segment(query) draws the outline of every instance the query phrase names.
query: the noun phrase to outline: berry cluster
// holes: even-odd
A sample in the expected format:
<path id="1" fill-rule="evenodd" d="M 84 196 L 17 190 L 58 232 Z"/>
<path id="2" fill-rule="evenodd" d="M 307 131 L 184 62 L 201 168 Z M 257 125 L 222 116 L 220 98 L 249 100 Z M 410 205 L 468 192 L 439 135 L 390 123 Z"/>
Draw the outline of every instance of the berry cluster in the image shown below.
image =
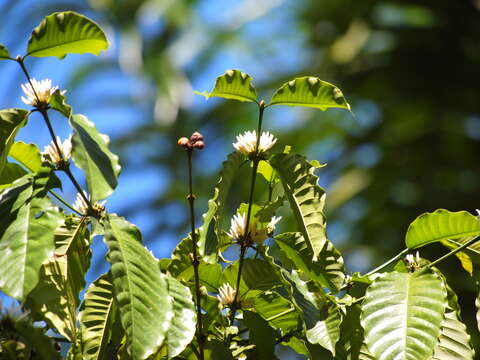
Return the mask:
<path id="1" fill-rule="evenodd" d="M 190 138 L 184 137 L 179 138 L 177 144 L 187 150 L 191 150 L 195 148 L 200 150 L 204 148 L 205 144 L 204 142 L 204 138 L 202 134 L 198 132 L 194 132 L 191 136 Z"/>

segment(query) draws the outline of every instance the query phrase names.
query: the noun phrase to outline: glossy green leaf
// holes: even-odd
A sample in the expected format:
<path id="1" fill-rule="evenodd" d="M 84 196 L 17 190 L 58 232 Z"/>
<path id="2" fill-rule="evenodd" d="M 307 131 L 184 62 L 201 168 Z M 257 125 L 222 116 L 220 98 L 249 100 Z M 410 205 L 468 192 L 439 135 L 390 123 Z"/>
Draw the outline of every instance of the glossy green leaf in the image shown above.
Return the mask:
<path id="1" fill-rule="evenodd" d="M 5 109 L 0 111 L 0 174 L 2 171 L 4 166 L 11 147 L 14 142 L 17 133 L 19 129 L 25 125 L 27 120 L 28 115 L 28 111 L 21 109 Z"/>
<path id="2" fill-rule="evenodd" d="M 256 359 L 275 359 L 274 350 L 276 343 L 276 336 L 275 332 L 261 316 L 253 312 L 247 311 L 243 311 L 243 321 L 249 329 L 249 337 L 250 343 L 255 344 L 255 348 L 249 351 L 249 356 Z"/>
<path id="3" fill-rule="evenodd" d="M 18 198 L 24 198 L 28 199 L 15 213 L 13 221 L 7 224 L 3 223 L 1 227 L 5 229 L 1 235 L 0 242 L 0 284 L 0 289 L 9 295 L 21 301 L 37 284 L 42 263 L 46 261 L 55 248 L 54 239 L 54 230 L 60 225 L 62 217 L 57 208 L 53 206 L 48 198 L 30 198 L 33 192 L 33 186 L 26 186 Z M 8 191 L 0 196 L 0 205 L 10 195 Z M 2 222 L 12 218 L 6 217 Z"/>
<path id="4" fill-rule="evenodd" d="M 117 306 L 114 300 L 113 288 L 109 272 L 100 277 L 91 284 L 86 292 L 79 317 L 81 327 L 83 348 L 83 359 L 88 360 L 97 360 L 104 359 L 107 346 L 112 337 L 112 327 L 117 315 Z"/>
<path id="5" fill-rule="evenodd" d="M 73 115 L 70 119 L 70 123 L 74 130 L 74 134 L 72 138 L 72 157 L 76 165 L 84 171 L 87 181 L 88 190 L 92 197 L 93 202 L 104 199 L 110 195 L 117 186 L 117 179 L 121 169 L 118 161 L 118 157 L 108 149 L 109 137 L 98 132 L 94 124 L 82 115 Z"/>
<path id="6" fill-rule="evenodd" d="M 0 44 L 0 59 L 6 59 L 10 58 L 10 55 L 8 51 L 4 45 L 2 44 Z"/>
<path id="7" fill-rule="evenodd" d="M 334 356 L 336 355 L 335 350 L 336 344 L 340 338 L 340 325 L 342 322 L 342 314 L 337 305 L 329 304 L 327 308 L 323 310 L 322 317 L 315 325 L 314 327 L 306 331 L 307 340 L 311 343 L 320 345 L 331 352 Z"/>
<path id="8" fill-rule="evenodd" d="M 304 77 L 296 78 L 283 84 L 275 93 L 272 98 L 269 105 L 279 105 L 300 106 L 316 108 L 324 111 L 330 108 L 341 108 L 350 110 L 350 106 L 347 102 L 342 92 L 339 88 L 332 84 L 315 77 L 304 76 Z"/>
<path id="9" fill-rule="evenodd" d="M 0 175 L 0 190 L 11 186 L 14 181 L 21 178 L 22 177 L 28 173 L 19 165 L 15 163 L 11 163 L 7 162 L 6 163 Z"/>
<path id="10" fill-rule="evenodd" d="M 371 353 L 379 360 L 426 360 L 431 358 L 439 336 L 447 302 L 447 292 L 442 279 L 434 272 L 418 271 L 413 273 L 385 273 L 376 278 L 368 289 L 362 306 L 361 323 L 365 333 L 366 344 Z"/>
<path id="11" fill-rule="evenodd" d="M 172 253 L 171 258 L 172 259 L 168 267 L 168 271 L 171 275 L 180 280 L 187 281 L 191 279 L 194 274 L 194 270 L 193 268 L 191 259 L 189 254 L 192 252 L 192 240 L 189 236 L 178 243 Z"/>
<path id="12" fill-rule="evenodd" d="M 296 308 L 291 302 L 274 291 L 267 291 L 255 297 L 254 302 L 254 308 L 259 315 L 268 322 L 271 327 L 281 330 L 282 334 L 299 329 L 301 325 L 300 318 Z"/>
<path id="13" fill-rule="evenodd" d="M 136 359 L 145 359 L 149 356 L 156 353 L 163 343 L 174 315 L 171 298 L 168 293 L 168 284 L 164 275 L 159 271 L 158 262 L 143 245 L 141 241 L 141 235 L 138 229 L 124 219 L 113 214 L 108 216 L 104 221 L 105 231 L 105 240 L 109 250 L 106 258 L 110 262 L 115 298 L 120 311 L 121 322 L 127 337 L 127 346 L 129 354 Z"/>
<path id="14" fill-rule="evenodd" d="M 480 221 L 473 215 L 466 211 L 452 212 L 443 209 L 439 209 L 432 213 L 425 213 L 416 218 L 410 225 L 407 231 L 405 243 L 407 247 L 412 249 L 421 247 L 427 244 L 449 239 L 459 239 L 465 237 L 480 235 Z"/>
<path id="15" fill-rule="evenodd" d="M 275 240 L 279 248 L 284 254 L 284 256 L 291 260 L 297 270 L 301 271 L 311 279 L 317 282 L 323 286 L 332 289 L 337 289 L 342 285 L 344 278 L 344 269 L 343 260 L 338 252 L 329 241 L 327 247 L 324 251 L 325 252 L 323 257 L 314 262 L 310 251 L 301 233 L 283 233 L 276 236 Z"/>
<path id="16" fill-rule="evenodd" d="M 201 92 L 195 91 L 196 94 L 201 95 L 208 99 L 211 97 L 218 97 L 237 100 L 245 102 L 256 102 L 257 96 L 255 88 L 253 86 L 251 76 L 238 70 L 227 70 L 223 75 L 217 77 L 214 88 L 211 92 Z"/>
<path id="17" fill-rule="evenodd" d="M 473 360 L 475 353 L 470 344 L 470 336 L 467 332 L 466 326 L 459 320 L 456 311 L 447 308 L 442 324 L 441 332 L 434 353 L 432 360 Z"/>
<path id="18" fill-rule="evenodd" d="M 215 187 L 213 198 L 208 201 L 208 210 L 203 216 L 203 223 L 199 230 L 198 245 L 200 254 L 206 262 L 212 263 L 216 263 L 218 258 L 218 251 L 221 244 L 219 241 L 222 235 L 223 214 L 230 188 L 240 167 L 245 161 L 244 156 L 238 152 L 229 153 L 227 160 L 223 162 L 220 174 L 220 178 Z"/>
<path id="19" fill-rule="evenodd" d="M 90 53 L 97 55 L 103 50 L 108 49 L 108 42 L 103 31 L 96 23 L 84 16 L 71 11 L 57 12 L 47 16 L 42 21 L 33 31 L 28 42 L 27 51 L 26 55 L 37 57 L 55 56 L 61 59 L 68 54 L 75 53 L 79 54 Z"/>
<path id="20" fill-rule="evenodd" d="M 318 184 L 318 177 L 314 174 L 315 166 L 312 166 L 304 157 L 297 155 L 279 154 L 272 157 L 270 163 L 277 172 L 279 176 L 284 190 L 297 223 L 298 229 L 302 235 L 311 254 L 312 261 L 325 265 L 329 264 L 331 267 L 324 270 L 324 277 L 329 281 L 328 286 L 334 293 L 344 281 L 343 260 L 340 254 L 328 240 L 326 236 L 326 225 L 324 212 L 325 198 L 325 192 Z M 334 264 L 331 260 L 332 256 L 336 259 Z"/>
<path id="21" fill-rule="evenodd" d="M 13 143 L 8 154 L 12 158 L 18 162 L 31 172 L 37 172 L 41 169 L 42 165 L 42 161 L 40 151 L 35 144 L 27 144 L 21 141 Z"/>
<path id="22" fill-rule="evenodd" d="M 72 107 L 65 102 L 65 96 L 60 93 L 62 92 L 58 89 L 50 96 L 49 100 L 49 104 L 51 108 L 57 111 L 63 115 L 67 118 L 69 118 L 72 114 Z"/>
<path id="23" fill-rule="evenodd" d="M 169 294 L 172 298 L 173 304 L 173 311 L 174 315 L 167 334 L 167 343 L 168 359 L 173 358 L 181 353 L 188 345 L 192 340 L 195 334 L 196 328 L 196 316 L 195 307 L 190 290 L 189 288 L 182 285 L 179 281 L 172 277 L 167 276 L 168 290 Z"/>
<path id="24" fill-rule="evenodd" d="M 242 279 L 245 283 L 248 288 L 254 290 L 258 290 L 265 291 L 282 285 L 281 281 L 268 262 L 258 259 L 251 259 L 247 258 L 244 261 L 242 272 Z"/>
<path id="25" fill-rule="evenodd" d="M 55 349 L 54 342 L 50 337 L 45 334 L 45 329 L 34 326 L 31 320 L 26 316 L 21 316 L 15 323 L 15 328 L 22 336 L 39 359 L 60 360 L 61 358 L 60 353 Z M 37 360 L 37 357 L 33 358 Z"/>

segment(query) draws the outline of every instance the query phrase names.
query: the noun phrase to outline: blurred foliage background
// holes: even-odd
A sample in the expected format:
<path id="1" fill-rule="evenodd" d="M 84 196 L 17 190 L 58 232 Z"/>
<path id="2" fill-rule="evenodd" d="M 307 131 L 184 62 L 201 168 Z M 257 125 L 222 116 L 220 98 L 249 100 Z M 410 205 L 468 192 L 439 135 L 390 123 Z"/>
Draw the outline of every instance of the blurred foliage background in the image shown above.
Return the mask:
<path id="1" fill-rule="evenodd" d="M 198 218 L 205 209 L 223 159 L 231 150 L 235 135 L 256 125 L 255 105 L 193 96 L 193 90 L 211 90 L 215 78 L 229 68 L 237 68 L 252 75 L 257 89 L 266 99 L 285 81 L 298 76 L 314 75 L 339 86 L 351 104 L 354 115 L 341 111 L 323 112 L 311 109 L 269 108 L 263 126 L 279 138 L 279 146 L 290 144 L 294 150 L 329 165 L 319 171 L 320 181 L 327 191 L 327 212 L 329 238 L 344 252 L 348 271 L 367 271 L 401 250 L 408 225 L 421 213 L 439 208 L 473 211 L 480 206 L 479 186 L 480 182 L 480 0 L 393 1 L 301 0 L 56 0 L 1 0 L 0 41 L 14 53 L 22 53 L 31 30 L 45 16 L 54 11 L 75 10 L 95 19 L 108 33 L 111 49 L 99 57 L 69 56 L 61 62 L 55 59 L 30 59 L 27 64 L 36 78 L 50 77 L 62 88 L 68 89 L 68 100 L 76 112 L 86 114 L 105 133 L 111 135 L 114 149 L 121 157 L 123 168 L 119 188 L 106 205 L 139 226 L 149 247 L 159 256 L 168 256 L 175 245 L 186 233 L 186 157 L 176 145 L 177 138 L 199 130 L 206 136 L 207 148 L 197 157 L 195 185 L 198 196 Z M 19 84 L 24 81 L 14 63 L 1 62 L 0 106 L 5 107 L 21 106 Z M 474 328 L 475 280 L 464 273 L 452 285 L 468 308 L 463 317 Z M 24 140 L 47 144 L 48 137 L 33 120 L 20 134 Z M 246 197 L 244 178 L 240 176 L 232 200 L 232 209 Z M 98 251 L 91 279 L 106 268 L 102 252 Z M 458 261 L 454 259 L 440 266 L 447 274 L 462 271 Z M 421 254 L 428 258 L 439 255 L 442 251 L 435 246 Z M 66 124 L 60 121 L 56 124 L 65 137 L 68 131 Z M 74 199 L 73 189 L 66 188 L 67 198 Z M 284 230 L 291 228 L 287 218 L 280 227 Z"/>

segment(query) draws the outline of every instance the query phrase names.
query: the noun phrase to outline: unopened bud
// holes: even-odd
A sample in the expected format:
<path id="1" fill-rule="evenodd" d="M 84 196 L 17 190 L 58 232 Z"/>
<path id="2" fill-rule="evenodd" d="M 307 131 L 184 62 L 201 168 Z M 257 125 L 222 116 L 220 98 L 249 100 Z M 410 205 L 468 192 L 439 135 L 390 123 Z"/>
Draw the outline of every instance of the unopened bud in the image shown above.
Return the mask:
<path id="1" fill-rule="evenodd" d="M 187 148 L 190 147 L 190 142 L 188 138 L 186 137 L 182 137 L 178 139 L 177 143 L 179 146 Z"/>
<path id="2" fill-rule="evenodd" d="M 195 148 L 199 149 L 199 150 L 203 149 L 205 145 L 203 141 L 198 141 L 194 143 L 193 146 Z"/>
<path id="3" fill-rule="evenodd" d="M 195 132 L 191 135 L 190 140 L 193 144 L 194 143 L 198 141 L 203 141 L 204 139 L 203 135 L 202 134 L 198 132 Z"/>

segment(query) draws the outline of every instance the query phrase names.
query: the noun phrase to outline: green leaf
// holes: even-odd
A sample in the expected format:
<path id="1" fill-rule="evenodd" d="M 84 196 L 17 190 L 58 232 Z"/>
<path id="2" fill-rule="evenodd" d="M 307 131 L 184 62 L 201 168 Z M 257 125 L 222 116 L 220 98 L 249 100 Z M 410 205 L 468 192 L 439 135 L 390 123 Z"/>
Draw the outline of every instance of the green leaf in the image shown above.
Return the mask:
<path id="1" fill-rule="evenodd" d="M 16 135 L 19 129 L 25 125 L 27 120 L 28 115 L 28 111 L 21 109 L 5 109 L 0 111 L 0 175 L 5 165 L 7 156 L 14 141 Z"/>
<path id="2" fill-rule="evenodd" d="M 40 151 L 35 144 L 27 144 L 23 142 L 15 142 L 11 147 L 8 156 L 9 156 L 18 162 L 31 172 L 37 172 L 41 169 L 42 165 L 42 161 Z"/>
<path id="3" fill-rule="evenodd" d="M 62 217 L 57 208 L 53 206 L 48 198 L 29 198 L 33 192 L 33 187 L 26 185 L 17 199 L 25 198 L 29 199 L 17 211 L 13 221 L 7 224 L 1 224 L 2 231 L 0 239 L 0 281 L 0 289 L 18 300 L 23 301 L 26 296 L 38 283 L 40 269 L 43 263 L 55 249 L 54 240 L 54 231 L 60 224 Z M 9 197 L 8 191 L 0 196 L 0 204 Z M 4 218 L 2 222 L 11 218 Z"/>
<path id="4" fill-rule="evenodd" d="M 167 334 L 167 338 L 168 360 L 180 354 L 188 345 L 192 340 L 195 334 L 196 328 L 196 318 L 195 307 L 190 290 L 190 289 L 182 285 L 179 281 L 172 277 L 166 277 L 168 285 L 168 291 L 173 301 L 173 311 L 174 315 Z"/>
<path id="5" fill-rule="evenodd" d="M 111 281 L 110 274 L 108 273 L 100 277 L 91 284 L 86 292 L 79 317 L 81 327 L 83 347 L 83 358 L 86 360 L 96 360 L 104 359 L 107 346 L 111 339 L 112 335 L 112 327 L 117 316 L 117 306 L 114 301 L 113 288 Z"/>
<path id="6" fill-rule="evenodd" d="M 8 51 L 4 45 L 2 44 L 0 44 L 0 59 L 9 59 L 10 57 L 10 55 Z"/>
<path id="7" fill-rule="evenodd" d="M 283 233 L 276 236 L 275 240 L 279 248 L 287 258 L 291 260 L 296 269 L 306 274 L 309 278 L 323 286 L 330 288 L 337 289 L 342 285 L 344 277 L 343 273 L 344 267 L 343 262 L 338 252 L 329 241 L 327 245 L 324 256 L 317 261 L 313 262 L 311 253 L 301 233 Z"/>
<path id="8" fill-rule="evenodd" d="M 49 104 L 51 108 L 59 112 L 67 118 L 69 119 L 72 114 L 72 110 L 71 106 L 66 103 L 65 100 L 65 96 L 60 93 L 62 92 L 58 89 L 50 96 L 49 100 Z"/>
<path id="9" fill-rule="evenodd" d="M 276 343 L 276 336 L 275 332 L 261 316 L 253 312 L 247 311 L 243 311 L 243 321 L 249 329 L 249 335 L 250 343 L 255 344 L 255 348 L 251 352 L 254 359 L 275 359 L 274 350 Z"/>
<path id="10" fill-rule="evenodd" d="M 139 359 L 144 359 L 157 352 L 162 345 L 171 323 L 173 315 L 172 301 L 168 293 L 168 284 L 158 266 L 158 262 L 153 256 L 143 245 L 141 241 L 141 235 L 138 229 L 124 219 L 113 214 L 108 216 L 104 221 L 105 231 L 105 240 L 109 250 L 106 258 L 111 264 L 111 271 L 115 296 L 119 309 L 122 325 L 126 333 L 128 351 L 132 358 Z"/>
<path id="11" fill-rule="evenodd" d="M 479 286 L 477 282 L 477 295 L 475 300 L 476 314 L 477 327 L 480 332 L 480 297 Z"/>
<path id="12" fill-rule="evenodd" d="M 232 70 L 227 70 L 224 75 L 217 77 L 214 88 L 210 93 L 206 91 L 202 92 L 195 91 L 196 94 L 204 96 L 207 100 L 211 97 L 218 97 L 237 100 L 244 102 L 256 102 L 257 96 L 256 91 L 251 82 L 252 80 L 251 76 L 238 70 Z"/>
<path id="13" fill-rule="evenodd" d="M 220 178 L 215 187 L 213 198 L 208 201 L 208 210 L 203 216 L 203 225 L 199 228 L 198 245 L 200 254 L 207 263 L 216 263 L 218 258 L 218 250 L 221 245 L 219 241 L 222 235 L 223 214 L 230 188 L 234 181 L 237 173 L 239 169 L 245 160 L 243 155 L 238 152 L 229 153 L 227 160 L 223 162 L 220 174 Z"/>
<path id="14" fill-rule="evenodd" d="M 439 209 L 432 213 L 425 213 L 416 218 L 410 225 L 407 231 L 405 243 L 407 247 L 413 249 L 421 247 L 427 244 L 449 239 L 459 239 L 465 237 L 480 235 L 480 221 L 473 215 L 466 211 L 452 212 L 443 209 Z"/>
<path id="15" fill-rule="evenodd" d="M 299 329 L 301 325 L 300 318 L 296 308 L 292 303 L 292 302 L 286 299 L 274 291 L 267 291 L 255 297 L 254 302 L 254 308 L 259 315 L 268 322 L 271 327 L 281 330 L 283 334 Z"/>
<path id="16" fill-rule="evenodd" d="M 296 78 L 283 84 L 275 93 L 270 101 L 269 105 L 281 105 L 300 106 L 316 108 L 324 111 L 330 108 L 341 108 L 350 110 L 350 106 L 347 102 L 341 90 L 332 84 L 315 77 L 304 76 L 304 77 Z"/>
<path id="17" fill-rule="evenodd" d="M 19 165 L 15 163 L 11 163 L 7 162 L 5 165 L 3 170 L 0 175 L 0 190 L 11 186 L 14 181 L 21 178 L 22 177 L 28 173 Z"/>
<path id="18" fill-rule="evenodd" d="M 279 182 L 279 180 L 278 176 L 275 171 L 267 161 L 261 160 L 258 166 L 257 173 L 263 176 L 263 177 L 269 184 L 273 185 Z"/>
<path id="19" fill-rule="evenodd" d="M 314 327 L 306 331 L 307 340 L 311 343 L 320 345 L 331 352 L 335 357 L 335 348 L 336 344 L 340 338 L 340 326 L 343 317 L 341 311 L 336 304 L 330 303 L 327 308 L 322 311 L 321 319 L 316 323 Z"/>
<path id="20" fill-rule="evenodd" d="M 282 285 L 281 281 L 269 263 L 263 260 L 257 259 L 251 259 L 247 258 L 244 261 L 242 272 L 242 279 L 245 283 L 248 288 L 252 290 L 258 290 L 265 291 Z"/>
<path id="21" fill-rule="evenodd" d="M 53 340 L 45 334 L 45 329 L 33 326 L 33 324 L 27 316 L 21 316 L 15 323 L 15 328 L 22 336 L 26 341 L 31 348 L 34 349 L 34 353 L 38 356 L 33 359 L 39 359 L 60 360 L 61 358 L 60 353 L 55 349 Z"/>
<path id="22" fill-rule="evenodd" d="M 96 23 L 84 16 L 71 11 L 57 12 L 45 17 L 39 25 L 34 29 L 28 42 L 27 51 L 26 55 L 37 57 L 55 56 L 60 59 L 64 58 L 67 54 L 74 53 L 80 54 L 89 53 L 97 55 L 103 50 L 108 49 L 108 42 L 103 31 Z"/>
<path id="23" fill-rule="evenodd" d="M 107 198 L 117 186 L 117 179 L 120 172 L 121 168 L 118 162 L 118 157 L 108 149 L 109 137 L 98 132 L 94 124 L 82 115 L 73 115 L 70 119 L 70 123 L 74 130 L 74 134 L 72 138 L 72 157 L 78 167 L 83 170 L 87 179 L 87 185 L 93 202 Z"/>
<path id="24" fill-rule="evenodd" d="M 361 323 L 365 331 L 366 343 L 371 353 L 379 360 L 401 359 L 426 360 L 431 358 L 439 336 L 447 302 L 447 292 L 441 278 L 434 272 L 418 271 L 413 273 L 400 273 L 396 272 L 380 274 L 368 289 L 362 306 Z"/>
<path id="25" fill-rule="evenodd" d="M 473 360 L 475 353 L 473 349 L 470 345 L 470 336 L 467 332 L 467 328 L 458 318 L 456 311 L 448 309 L 445 314 L 442 324 L 441 333 L 436 346 L 432 360 Z"/>
<path id="26" fill-rule="evenodd" d="M 325 265 L 332 264 L 331 269 L 325 269 L 324 277 L 329 281 L 325 286 L 329 287 L 335 293 L 344 281 L 343 260 L 340 254 L 328 240 L 326 236 L 326 227 L 325 216 L 323 212 L 325 203 L 325 192 L 318 184 L 318 177 L 314 174 L 315 166 L 313 166 L 303 157 L 298 155 L 282 154 L 276 154 L 269 162 L 279 175 L 284 190 L 297 223 L 298 229 L 302 235 L 308 248 L 311 253 L 312 261 Z M 332 263 L 332 256 L 336 259 L 335 263 Z"/>
<path id="27" fill-rule="evenodd" d="M 189 281 L 194 274 L 194 270 L 192 264 L 191 259 L 189 254 L 192 252 L 192 241 L 189 235 L 181 241 L 177 245 L 173 251 L 171 257 L 172 260 L 168 266 L 168 272 L 173 276 L 180 280 Z"/>

